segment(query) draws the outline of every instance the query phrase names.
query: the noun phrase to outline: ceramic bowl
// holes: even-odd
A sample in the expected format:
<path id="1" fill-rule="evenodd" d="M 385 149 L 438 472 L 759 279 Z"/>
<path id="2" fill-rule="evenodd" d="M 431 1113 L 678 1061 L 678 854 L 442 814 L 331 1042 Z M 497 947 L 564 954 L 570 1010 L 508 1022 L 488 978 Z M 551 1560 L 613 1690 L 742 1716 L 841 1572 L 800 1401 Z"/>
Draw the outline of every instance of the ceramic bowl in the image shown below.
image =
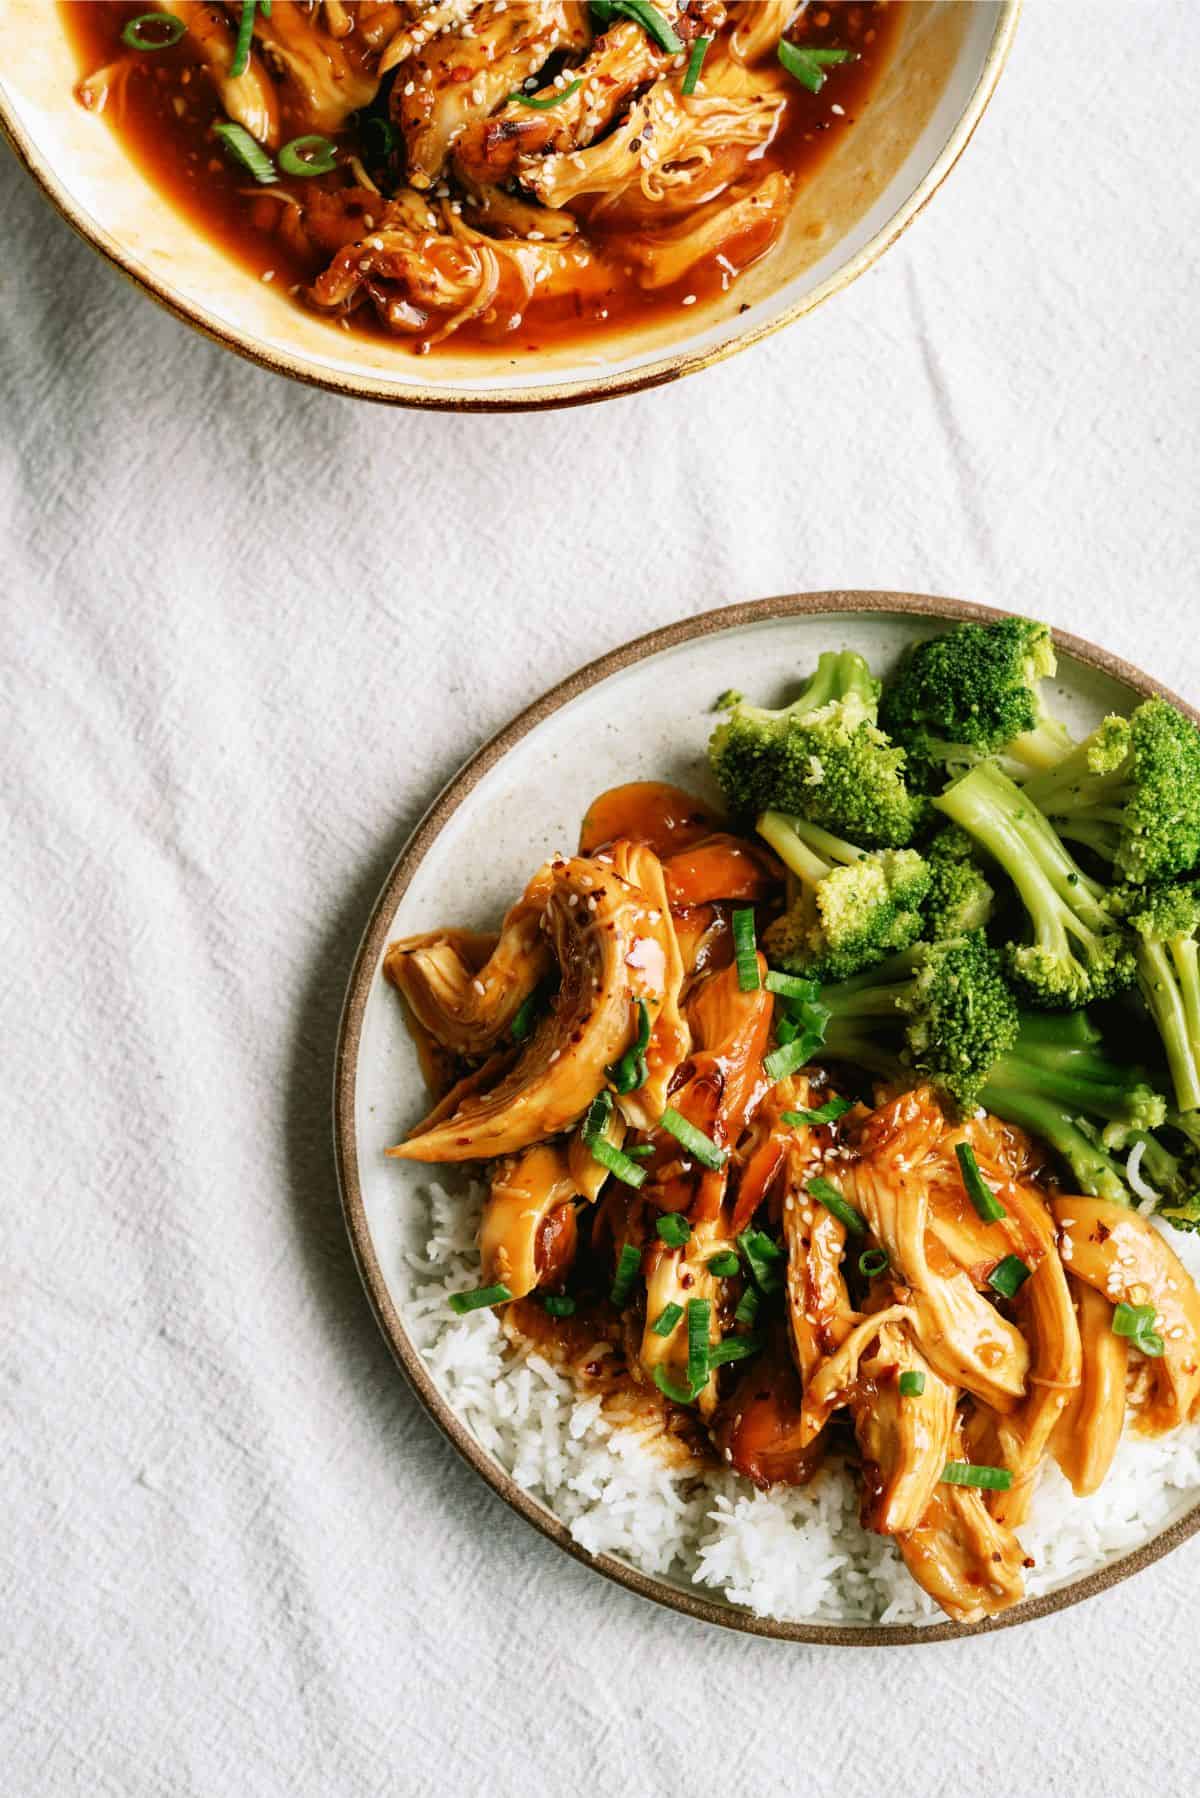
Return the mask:
<path id="1" fill-rule="evenodd" d="M 142 289 L 209 336 L 264 367 L 346 394 L 394 403 L 457 410 L 500 410 L 568 404 L 637 391 L 703 368 L 789 323 L 853 280 L 898 237 L 952 169 L 978 123 L 999 78 L 1015 28 L 1021 0 L 911 0 L 895 56 L 860 120 L 798 199 L 779 247 L 727 294 L 676 319 L 637 327 L 604 348 L 563 348 L 517 359 L 509 351 L 456 353 L 452 344 L 422 359 L 402 345 L 343 332 L 243 269 L 164 200 L 127 156 L 106 122 L 86 113 L 71 96 L 81 72 L 58 5 L 42 0 L 0 0 L 0 125 L 24 164 L 69 223 Z"/>
<path id="2" fill-rule="evenodd" d="M 753 1614 L 677 1580 L 649 1575 L 613 1555 L 589 1555 L 545 1504 L 518 1484 L 480 1443 L 441 1391 L 404 1321 L 414 1293 L 408 1255 L 421 1252 L 429 1230 L 421 1191 L 438 1172 L 383 1155 L 428 1108 L 425 1090 L 396 993 L 383 977 L 382 956 L 390 939 L 452 924 L 492 929 L 539 863 L 554 852 L 571 852 L 588 802 L 600 791 L 627 780 L 663 779 L 703 795 L 710 787 L 705 753 L 714 696 L 732 683 L 767 704 L 780 704 L 824 649 L 851 648 L 885 671 L 907 643 L 962 619 L 992 620 L 1000 613 L 959 601 L 902 593 L 834 592 L 781 597 L 701 615 L 633 642 L 583 669 L 532 705 L 476 755 L 441 794 L 405 848 L 377 901 L 353 970 L 340 1034 L 335 1091 L 336 1146 L 345 1217 L 364 1282 L 382 1329 L 417 1395 L 461 1454 L 512 1507 L 571 1555 L 647 1598 L 716 1624 L 770 1636 L 841 1645 L 926 1642 L 1009 1627 L 1088 1597 L 1147 1565 L 1200 1528 L 1200 1492 L 1183 1490 L 1131 1552 L 1095 1563 L 1087 1572 L 979 1626 L 780 1622 Z M 1055 631 L 1059 662 L 1052 709 L 1080 736 L 1111 710 L 1124 712 L 1162 688 L 1136 669 L 1079 638 Z M 1180 698 L 1166 694 L 1199 724 L 1200 716 Z"/>

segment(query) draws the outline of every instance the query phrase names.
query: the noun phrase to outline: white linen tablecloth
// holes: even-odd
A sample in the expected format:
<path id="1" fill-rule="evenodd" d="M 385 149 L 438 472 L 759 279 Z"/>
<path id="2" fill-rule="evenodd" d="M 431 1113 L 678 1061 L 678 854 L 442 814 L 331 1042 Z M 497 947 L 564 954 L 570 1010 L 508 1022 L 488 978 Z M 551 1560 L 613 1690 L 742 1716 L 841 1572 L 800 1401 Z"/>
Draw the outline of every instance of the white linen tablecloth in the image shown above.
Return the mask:
<path id="1" fill-rule="evenodd" d="M 550 683 L 631 634 L 724 601 L 823 585 L 928 589 L 1009 605 L 1094 637 L 1196 698 L 1200 344 L 1196 326 L 1200 59 L 1188 0 L 1032 0 L 992 111 L 945 191 L 877 269 L 816 315 L 747 355 L 671 389 L 571 413 L 513 418 L 417 417 L 336 401 L 257 372 L 188 332 L 120 281 L 56 219 L 9 158 L 0 158 L 0 503 L 4 553 L 3 1264 L 0 1788 L 6 1794 L 426 1794 L 877 1793 L 1193 1791 L 1200 1725 L 1190 1694 L 1200 1576 L 1195 1544 L 1088 1606 L 994 1639 L 916 1650 L 826 1653 L 722 1635 L 647 1606 L 571 1563 L 510 1514 L 458 1461 L 408 1394 L 369 1316 L 342 1233 L 330 1148 L 330 1067 L 343 985 L 367 908 L 403 839 L 439 785 L 483 738 Z"/>

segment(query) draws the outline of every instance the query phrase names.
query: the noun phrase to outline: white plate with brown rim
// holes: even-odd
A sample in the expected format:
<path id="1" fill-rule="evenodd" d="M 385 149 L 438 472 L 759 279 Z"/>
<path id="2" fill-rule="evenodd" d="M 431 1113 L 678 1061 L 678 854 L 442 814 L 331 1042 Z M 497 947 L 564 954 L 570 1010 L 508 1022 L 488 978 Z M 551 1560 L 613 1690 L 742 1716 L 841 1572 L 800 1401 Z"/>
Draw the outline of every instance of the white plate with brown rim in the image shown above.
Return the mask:
<path id="1" fill-rule="evenodd" d="M 606 1576 L 649 1599 L 712 1623 L 769 1636 L 838 1646 L 927 1642 L 1009 1627 L 1087 1598 L 1149 1565 L 1200 1528 L 1200 1491 L 1180 1491 L 1177 1504 L 1137 1545 L 984 1624 L 884 1625 L 767 1619 L 678 1580 L 647 1574 L 613 1554 L 589 1555 L 542 1500 L 520 1486 L 479 1441 L 440 1388 L 404 1320 L 414 1292 L 408 1254 L 424 1245 L 428 1213 L 420 1195 L 431 1171 L 383 1155 L 428 1106 L 416 1052 L 381 964 L 389 940 L 446 924 L 492 929 L 542 859 L 573 844 L 588 801 L 603 789 L 634 779 L 662 779 L 702 794 L 712 793 L 705 754 L 715 696 L 733 684 L 767 704 L 777 703 L 824 649 L 854 648 L 883 673 L 907 643 L 960 620 L 990 620 L 1003 615 L 981 605 L 908 593 L 835 591 L 783 596 L 706 613 L 635 640 L 582 669 L 531 705 L 477 753 L 439 795 L 398 859 L 374 907 L 352 972 L 339 1036 L 334 1097 L 336 1151 L 343 1206 L 353 1248 L 376 1318 L 415 1393 L 459 1452 L 504 1500 L 557 1545 Z M 1200 724 L 1200 713 L 1131 665 L 1078 637 L 1055 631 L 1059 660 L 1053 708 L 1080 735 L 1109 710 L 1125 711 L 1150 694 L 1163 694 Z"/>

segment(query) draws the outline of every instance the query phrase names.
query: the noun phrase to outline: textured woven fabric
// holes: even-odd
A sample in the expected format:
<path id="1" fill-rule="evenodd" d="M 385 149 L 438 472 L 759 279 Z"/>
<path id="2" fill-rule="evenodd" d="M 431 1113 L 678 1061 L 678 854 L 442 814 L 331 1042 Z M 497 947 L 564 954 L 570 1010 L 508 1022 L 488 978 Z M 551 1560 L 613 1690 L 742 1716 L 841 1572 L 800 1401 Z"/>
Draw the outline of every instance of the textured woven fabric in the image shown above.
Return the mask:
<path id="1" fill-rule="evenodd" d="M 10 159 L 0 157 L 0 513 L 4 535 L 4 1116 L 0 1784 L 6 1794 L 421 1794 L 876 1793 L 1084 1793 L 1127 1775 L 1160 1795 L 1194 1790 L 1195 1707 L 1114 1700 L 1114 1684 L 1150 1690 L 1193 1657 L 1200 1548 L 1191 1547 L 1088 1607 L 995 1639 L 912 1651 L 824 1654 L 707 1631 L 612 1588 L 544 1543 L 465 1470 L 407 1394 L 370 1319 L 342 1236 L 329 1141 L 329 1082 L 339 1006 L 356 939 L 389 862 L 436 789 L 482 738 L 553 681 L 631 634 L 727 600 L 828 585 L 911 587 L 1004 603 L 1096 637 L 1196 698 L 1200 343 L 1196 330 L 1200 69 L 1186 0 L 1032 0 L 998 98 L 948 188 L 876 270 L 830 306 L 757 350 L 676 388 L 567 414 L 508 419 L 401 415 L 336 401 L 257 372 L 191 334 L 129 288 L 57 221 Z"/>

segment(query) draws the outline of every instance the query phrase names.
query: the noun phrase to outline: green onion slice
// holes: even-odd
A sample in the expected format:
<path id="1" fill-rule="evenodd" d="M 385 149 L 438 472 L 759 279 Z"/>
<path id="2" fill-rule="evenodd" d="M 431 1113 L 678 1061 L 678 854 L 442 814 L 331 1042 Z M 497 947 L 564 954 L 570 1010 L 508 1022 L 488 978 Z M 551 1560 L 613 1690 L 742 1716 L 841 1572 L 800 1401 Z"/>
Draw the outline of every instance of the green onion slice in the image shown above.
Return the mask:
<path id="1" fill-rule="evenodd" d="M 337 147 L 327 138 L 318 134 L 309 134 L 292 140 L 279 151 L 279 167 L 287 174 L 294 177 L 306 178 L 329 173 L 337 166 Z"/>
<path id="2" fill-rule="evenodd" d="M 728 1157 L 728 1151 L 719 1147 L 707 1136 L 672 1107 L 666 1107 L 660 1120 L 660 1127 L 670 1133 L 692 1157 L 709 1169 L 718 1170 L 723 1167 Z"/>
<path id="3" fill-rule="evenodd" d="M 524 1042 L 531 1035 L 541 1003 L 543 989 L 539 985 L 534 987 L 521 1003 L 512 1020 L 510 1031 L 513 1041 L 519 1043 Z"/>
<path id="4" fill-rule="evenodd" d="M 1165 1351 L 1165 1344 L 1162 1337 L 1154 1328 L 1156 1317 L 1155 1307 L 1151 1304 L 1136 1306 L 1123 1302 L 1115 1306 L 1111 1326 L 1113 1333 L 1130 1340 L 1132 1345 L 1151 1358 L 1161 1357 Z"/>
<path id="5" fill-rule="evenodd" d="M 777 1048 L 764 1058 L 763 1067 L 766 1074 L 773 1083 L 788 1076 L 804 1065 L 813 1051 L 808 1035 L 796 1037 Z"/>
<path id="6" fill-rule="evenodd" d="M 940 1477 L 942 1483 L 958 1486 L 1000 1491 L 1009 1491 L 1013 1482 L 1013 1475 L 1008 1469 L 959 1461 L 947 1462 Z"/>
<path id="7" fill-rule="evenodd" d="M 500 1282 L 489 1286 L 468 1290 L 450 1295 L 448 1302 L 452 1310 L 459 1315 L 464 1315 L 478 1309 L 489 1308 L 512 1299 L 512 1294 L 509 1288 Z"/>
<path id="8" fill-rule="evenodd" d="M 846 49 L 800 47 L 782 38 L 778 48 L 778 60 L 785 70 L 810 92 L 817 95 L 825 84 L 827 68 L 854 59 L 852 52 Z"/>
<path id="9" fill-rule="evenodd" d="M 698 1391 L 691 1388 L 682 1386 L 675 1382 L 661 1365 L 654 1368 L 654 1381 L 660 1392 L 674 1403 L 682 1405 L 691 1405 L 698 1395 Z"/>
<path id="10" fill-rule="evenodd" d="M 740 1271 L 741 1263 L 737 1254 L 730 1250 L 724 1250 L 713 1256 L 707 1263 L 708 1270 L 720 1279 L 735 1277 Z"/>
<path id="11" fill-rule="evenodd" d="M 694 93 L 711 40 L 707 37 L 699 37 L 693 42 L 682 84 L 681 92 L 686 96 Z"/>
<path id="12" fill-rule="evenodd" d="M 819 1126 L 833 1122 L 854 1108 L 854 1102 L 843 1098 L 833 1098 L 820 1107 L 815 1109 L 799 1108 L 781 1113 L 781 1121 L 791 1126 Z"/>
<path id="13" fill-rule="evenodd" d="M 235 79 L 245 74 L 249 63 L 257 5 L 257 0 L 242 0 L 241 12 L 234 52 L 229 71 L 230 76 Z M 269 7 L 264 7 L 264 14 L 269 17 Z"/>
<path id="14" fill-rule="evenodd" d="M 545 98 L 539 98 L 517 90 L 507 96 L 509 103 L 516 102 L 535 110 L 546 111 L 553 109 L 569 98 L 582 87 L 582 79 L 575 79 L 564 88 Z"/>
<path id="15" fill-rule="evenodd" d="M 748 1336 L 726 1338 L 710 1348 L 709 1365 L 710 1369 L 732 1362 L 744 1359 L 760 1351 L 763 1346 L 763 1338 Z"/>
<path id="16" fill-rule="evenodd" d="M 610 1143 L 604 1133 L 613 1112 L 612 1094 L 603 1089 L 590 1105 L 582 1126 L 582 1139 L 592 1158 L 624 1183 L 636 1189 L 645 1182 L 647 1171 L 621 1149 Z"/>
<path id="17" fill-rule="evenodd" d="M 886 1251 L 881 1248 L 866 1251 L 859 1257 L 858 1264 L 859 1273 L 870 1278 L 877 1277 L 886 1271 L 889 1265 L 889 1257 Z"/>
<path id="18" fill-rule="evenodd" d="M 738 1247 L 758 1288 L 765 1294 L 779 1289 L 783 1283 L 782 1273 L 778 1265 L 786 1259 L 784 1252 L 769 1235 L 760 1230 L 748 1229 L 738 1236 Z"/>
<path id="19" fill-rule="evenodd" d="M 641 1253 L 637 1247 L 627 1242 L 622 1247 L 618 1261 L 613 1284 L 610 1292 L 611 1301 L 618 1309 L 623 1308 L 629 1296 L 634 1281 L 640 1269 Z"/>
<path id="20" fill-rule="evenodd" d="M 659 1217 L 656 1222 L 656 1231 L 662 1241 L 672 1247 L 681 1247 L 689 1241 L 691 1236 L 691 1228 L 686 1217 L 675 1213 L 668 1213 Z"/>
<path id="21" fill-rule="evenodd" d="M 901 1373 L 898 1382 L 899 1392 L 902 1397 L 920 1397 L 925 1390 L 926 1378 L 924 1371 L 909 1370 Z"/>
<path id="22" fill-rule="evenodd" d="M 653 1156 L 655 1152 L 653 1145 L 649 1144 L 638 1144 L 630 1147 L 624 1151 L 629 1157 L 636 1159 L 647 1159 Z"/>
<path id="23" fill-rule="evenodd" d="M 748 1286 L 742 1296 L 734 1313 L 734 1320 L 736 1324 L 753 1325 L 756 1319 L 760 1302 L 759 1292 L 752 1286 Z"/>
<path id="24" fill-rule="evenodd" d="M 688 1349 L 688 1362 L 687 1369 L 689 1381 L 698 1392 L 707 1382 L 709 1374 L 711 1305 L 708 1299 L 689 1299 L 686 1306 Z"/>
<path id="25" fill-rule="evenodd" d="M 247 130 L 239 124 L 227 120 L 213 125 L 214 133 L 220 139 L 228 153 L 252 174 L 255 180 L 262 185 L 275 184 L 279 178 L 271 159 Z"/>
<path id="26" fill-rule="evenodd" d="M 980 1219 L 986 1223 L 999 1221 L 1008 1214 L 982 1178 L 973 1149 L 968 1143 L 961 1142 L 956 1145 L 955 1150 L 965 1190 Z"/>
<path id="27" fill-rule="evenodd" d="M 121 33 L 122 42 L 128 47 L 141 52 L 154 52 L 170 47 L 178 43 L 185 34 L 186 28 L 182 20 L 174 15 L 153 11 L 141 14 L 128 21 Z"/>
<path id="28" fill-rule="evenodd" d="M 573 1315 L 577 1308 L 576 1300 L 568 1295 L 546 1294 L 542 1301 L 543 1307 L 548 1314 L 555 1317 L 567 1317 Z"/>
<path id="29" fill-rule="evenodd" d="M 827 1209 L 847 1230 L 856 1235 L 866 1235 L 868 1227 L 867 1221 L 859 1211 L 847 1201 L 826 1178 L 819 1176 L 808 1182 L 807 1192 Z"/>
<path id="30" fill-rule="evenodd" d="M 765 979 L 765 985 L 768 990 L 782 997 L 804 1001 L 811 1001 L 817 998 L 820 988 L 816 981 L 775 970 L 769 970 Z"/>
<path id="31" fill-rule="evenodd" d="M 638 1026 L 634 1043 L 618 1060 L 606 1069 L 606 1073 L 618 1093 L 624 1095 L 644 1085 L 648 1077 L 648 1070 L 645 1057 L 651 1034 L 651 1024 L 648 1005 L 644 999 L 638 999 L 636 1003 Z"/>
<path id="32" fill-rule="evenodd" d="M 617 17 L 625 17 L 637 23 L 663 51 L 670 55 L 678 54 L 683 48 L 683 44 L 664 15 L 648 0 L 592 0 L 592 12 L 602 27 L 606 28 Z"/>
<path id="33" fill-rule="evenodd" d="M 368 160 L 374 163 L 385 160 L 392 152 L 395 146 L 395 132 L 389 120 L 376 114 L 366 118 L 362 128 L 363 147 Z"/>
<path id="34" fill-rule="evenodd" d="M 651 1327 L 652 1333 L 661 1338 L 666 1338 L 671 1335 L 683 1314 L 683 1307 L 677 1303 L 671 1302 L 665 1306 Z"/>
<path id="35" fill-rule="evenodd" d="M 1013 1254 L 1008 1254 L 996 1265 L 988 1276 L 988 1284 L 1002 1296 L 1011 1299 L 1030 1276 L 1032 1271 L 1020 1258 Z"/>
<path id="36" fill-rule="evenodd" d="M 752 907 L 737 907 L 732 912 L 732 929 L 739 989 L 746 992 L 759 990 L 761 984 L 758 963 L 754 911 Z"/>

